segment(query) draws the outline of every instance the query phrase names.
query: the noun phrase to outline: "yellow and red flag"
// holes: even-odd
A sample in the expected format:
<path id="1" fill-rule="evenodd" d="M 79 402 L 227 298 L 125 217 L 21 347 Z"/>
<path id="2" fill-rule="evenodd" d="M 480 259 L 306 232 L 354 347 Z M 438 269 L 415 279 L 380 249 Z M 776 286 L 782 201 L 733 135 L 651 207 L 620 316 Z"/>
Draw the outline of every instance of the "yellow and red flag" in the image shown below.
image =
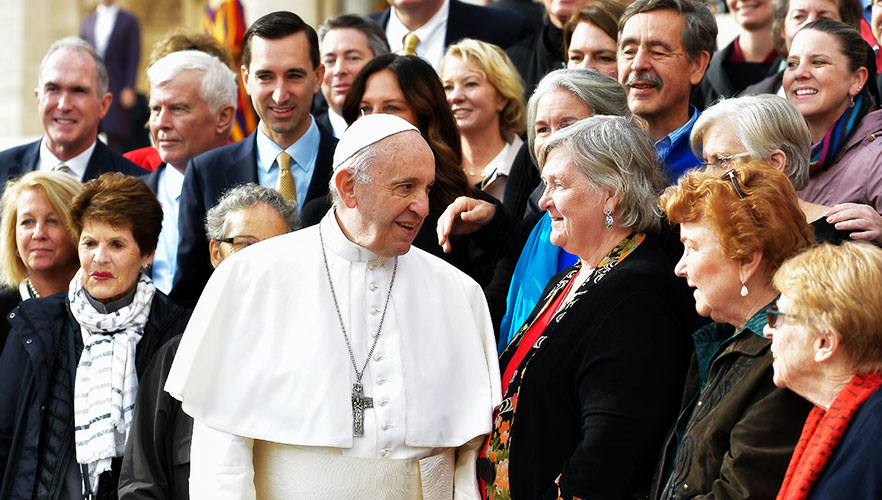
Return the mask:
<path id="1" fill-rule="evenodd" d="M 245 91 L 239 68 L 241 61 L 241 49 L 246 27 L 243 8 L 239 0 L 211 0 L 207 3 L 202 23 L 203 30 L 212 36 L 230 50 L 236 65 L 232 70 L 238 75 L 239 81 L 238 103 L 235 122 L 231 132 L 230 140 L 234 142 L 243 139 L 253 132 L 257 123 L 257 119 L 251 105 L 249 97 Z"/>

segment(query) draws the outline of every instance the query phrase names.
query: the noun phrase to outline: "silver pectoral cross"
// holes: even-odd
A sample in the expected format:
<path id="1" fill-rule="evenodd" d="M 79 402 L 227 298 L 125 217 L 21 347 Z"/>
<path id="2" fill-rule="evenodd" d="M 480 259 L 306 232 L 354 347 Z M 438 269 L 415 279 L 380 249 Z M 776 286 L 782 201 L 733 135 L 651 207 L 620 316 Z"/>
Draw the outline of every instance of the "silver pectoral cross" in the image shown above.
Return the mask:
<path id="1" fill-rule="evenodd" d="M 353 435 L 356 437 L 362 437 L 364 433 L 364 410 L 373 408 L 373 399 L 364 395 L 363 385 L 360 383 L 355 383 L 353 386 L 351 402 L 352 400 L 353 418 Z"/>

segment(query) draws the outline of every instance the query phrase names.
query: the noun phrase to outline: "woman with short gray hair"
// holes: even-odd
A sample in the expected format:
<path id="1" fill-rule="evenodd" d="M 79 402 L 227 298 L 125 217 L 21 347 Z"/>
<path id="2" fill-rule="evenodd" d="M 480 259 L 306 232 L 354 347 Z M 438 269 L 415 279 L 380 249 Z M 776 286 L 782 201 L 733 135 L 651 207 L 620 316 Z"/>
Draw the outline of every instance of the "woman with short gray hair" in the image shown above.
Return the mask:
<path id="1" fill-rule="evenodd" d="M 561 69 L 549 73 L 538 83 L 534 92 L 527 103 L 527 143 L 521 149 L 512 166 L 502 202 L 513 216 L 520 218 L 535 211 L 524 212 L 528 210 L 528 198 L 541 182 L 537 165 L 538 152 L 542 144 L 552 131 L 583 118 L 594 115 L 608 115 L 631 116 L 626 97 L 621 85 L 617 80 L 592 70 L 574 69 Z M 548 111 L 555 104 L 568 96 L 587 110 L 587 114 L 580 113 L 578 107 L 568 106 L 568 115 L 560 116 L 556 122 Z"/>
<path id="2" fill-rule="evenodd" d="M 506 201 L 505 205 L 509 212 L 517 215 L 527 203 L 527 197 L 538 199 L 543 189 L 535 161 L 542 147 L 553 133 L 589 117 L 599 115 L 615 115 L 631 118 L 624 89 L 615 79 L 590 70 L 562 69 L 550 73 L 541 80 L 528 105 L 528 144 L 519 154 L 506 186 L 506 200 L 509 200 L 510 190 L 520 190 L 516 197 L 523 199 L 511 205 Z M 538 300 L 545 285 L 550 278 L 576 261 L 576 257 L 548 242 L 552 221 L 537 207 L 512 232 L 499 260 L 492 280 L 485 290 L 495 327 L 499 332 L 499 351 L 507 345 Z M 491 221 L 495 208 L 487 202 L 461 197 L 448 207 L 438 222 L 439 242 L 449 246 L 448 234 L 464 231 L 458 221 L 467 219 L 473 228 Z M 482 209 L 487 209 L 488 217 L 481 221 L 475 214 Z M 529 194 L 535 187 L 538 194 Z M 535 181 L 526 179 L 535 175 Z"/>
<path id="3" fill-rule="evenodd" d="M 546 188 L 539 204 L 552 217 L 551 242 L 578 256 L 578 262 L 550 280 L 537 304 L 500 357 L 503 385 L 503 401 L 477 468 L 488 498 L 631 498 L 648 486 L 664 436 L 675 417 L 688 360 L 687 336 L 693 325 L 693 302 L 684 282 L 673 275 L 673 269 L 656 237 L 661 219 L 655 200 L 667 183 L 658 166 L 654 148 L 645 133 L 628 118 L 612 116 L 592 116 L 552 135 L 538 155 Z"/>
<path id="4" fill-rule="evenodd" d="M 807 187 L 809 180 L 811 138 L 806 121 L 797 109 L 782 96 L 762 94 L 722 100 L 705 110 L 695 123 L 690 140 L 695 155 L 703 159 L 706 164 L 726 169 L 731 160 L 740 158 L 765 161 L 788 177 L 797 191 Z M 808 202 L 800 198 L 799 206 L 814 229 L 816 240 L 838 243 L 849 238 L 859 240 L 864 239 L 882 243 L 882 217 L 870 205 L 854 203 L 841 203 L 831 206 Z"/>

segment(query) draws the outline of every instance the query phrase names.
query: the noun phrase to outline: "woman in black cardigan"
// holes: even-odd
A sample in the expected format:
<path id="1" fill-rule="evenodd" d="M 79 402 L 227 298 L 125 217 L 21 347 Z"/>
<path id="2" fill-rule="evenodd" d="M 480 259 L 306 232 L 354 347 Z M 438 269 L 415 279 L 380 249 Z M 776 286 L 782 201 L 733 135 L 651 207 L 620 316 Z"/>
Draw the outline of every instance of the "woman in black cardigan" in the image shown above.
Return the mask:
<path id="1" fill-rule="evenodd" d="M 626 117 L 594 116 L 558 132 L 544 146 L 539 157 L 546 189 L 540 204 L 552 218 L 551 242 L 579 256 L 579 262 L 551 279 L 535 309 L 500 358 L 504 398 L 477 468 L 488 498 L 536 499 L 541 498 L 628 498 L 646 492 L 665 433 L 675 417 L 689 355 L 688 336 L 694 323 L 693 303 L 685 283 L 675 276 L 654 234 L 661 224 L 654 204 L 665 182 L 658 168 L 655 151 L 645 134 Z"/>

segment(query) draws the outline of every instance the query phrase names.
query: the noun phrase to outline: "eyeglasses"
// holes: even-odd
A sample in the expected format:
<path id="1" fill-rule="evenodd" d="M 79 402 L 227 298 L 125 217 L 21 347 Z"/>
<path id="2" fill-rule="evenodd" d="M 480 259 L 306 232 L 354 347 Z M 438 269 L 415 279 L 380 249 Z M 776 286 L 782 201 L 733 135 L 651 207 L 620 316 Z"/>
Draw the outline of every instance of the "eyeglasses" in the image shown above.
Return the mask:
<path id="1" fill-rule="evenodd" d="M 235 247 L 237 251 L 252 245 L 258 242 L 258 239 L 250 236 L 243 236 L 238 235 L 230 237 L 216 239 L 216 241 L 229 244 Z"/>
<path id="2" fill-rule="evenodd" d="M 790 314 L 782 312 L 778 308 L 777 304 L 774 304 L 767 309 L 767 319 L 769 327 L 773 329 L 776 329 L 780 327 L 783 321 L 783 318 L 793 318 L 794 316 Z"/>
<path id="3" fill-rule="evenodd" d="M 711 161 L 706 161 L 702 162 L 703 166 L 706 167 L 723 168 L 728 167 L 728 164 L 735 159 L 740 158 L 750 157 L 750 153 L 745 152 L 729 155 L 717 156 L 715 160 Z"/>
<path id="4" fill-rule="evenodd" d="M 741 200 L 745 199 L 746 195 L 742 190 L 736 178 L 734 169 L 731 169 L 721 176 L 721 180 L 730 180 L 736 193 Z"/>

